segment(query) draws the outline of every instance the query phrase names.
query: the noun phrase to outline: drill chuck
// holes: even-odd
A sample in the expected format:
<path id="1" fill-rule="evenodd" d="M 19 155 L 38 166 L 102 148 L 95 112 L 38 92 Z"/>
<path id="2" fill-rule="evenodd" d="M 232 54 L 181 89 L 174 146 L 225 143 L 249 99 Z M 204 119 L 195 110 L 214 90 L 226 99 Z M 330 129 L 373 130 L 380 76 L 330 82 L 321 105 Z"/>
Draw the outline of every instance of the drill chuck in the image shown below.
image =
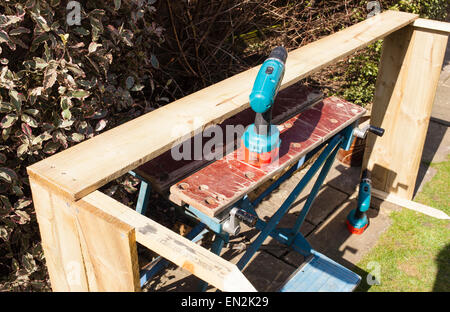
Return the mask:
<path id="1" fill-rule="evenodd" d="M 274 48 L 270 54 L 268 58 L 269 59 L 276 59 L 285 64 L 287 57 L 287 51 L 284 47 L 280 46 L 277 46 L 279 47 Z"/>

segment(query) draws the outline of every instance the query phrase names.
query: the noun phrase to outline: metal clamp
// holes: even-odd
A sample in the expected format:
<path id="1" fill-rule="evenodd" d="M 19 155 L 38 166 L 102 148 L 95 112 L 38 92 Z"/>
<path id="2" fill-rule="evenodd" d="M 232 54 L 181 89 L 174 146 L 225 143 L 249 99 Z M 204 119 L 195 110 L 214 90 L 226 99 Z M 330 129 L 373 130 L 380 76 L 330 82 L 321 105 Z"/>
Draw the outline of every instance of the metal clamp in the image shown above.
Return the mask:
<path id="1" fill-rule="evenodd" d="M 247 225 L 251 227 L 255 226 L 258 219 L 257 217 L 253 215 L 242 209 L 236 207 L 232 209 L 231 210 L 229 219 L 223 224 L 222 228 L 223 230 L 231 235 L 235 236 L 235 235 L 239 234 L 240 230 L 241 230 L 240 223 L 241 221 L 245 223 Z"/>
<path id="2" fill-rule="evenodd" d="M 371 125 L 367 125 L 362 128 L 354 128 L 353 135 L 356 137 L 363 139 L 366 137 L 368 132 L 371 132 L 378 136 L 382 137 L 385 131 L 383 128 L 376 127 Z"/>

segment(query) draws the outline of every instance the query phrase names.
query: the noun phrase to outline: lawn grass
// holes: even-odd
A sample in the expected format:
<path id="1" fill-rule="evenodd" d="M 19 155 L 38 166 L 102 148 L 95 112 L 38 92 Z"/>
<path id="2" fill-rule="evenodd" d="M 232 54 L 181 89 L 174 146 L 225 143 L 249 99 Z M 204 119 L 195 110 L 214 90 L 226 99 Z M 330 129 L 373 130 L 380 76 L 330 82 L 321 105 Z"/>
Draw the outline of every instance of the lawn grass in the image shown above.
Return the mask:
<path id="1" fill-rule="evenodd" d="M 357 266 L 371 274 L 374 269 L 373 262 L 379 263 L 379 285 L 368 286 L 365 275 L 357 291 L 419 291 L 423 292 L 436 291 L 450 291 L 450 221 L 436 219 L 423 214 L 406 209 L 391 212 L 392 225 L 381 237 L 375 248 L 369 252 Z M 441 210 L 450 215 L 450 161 L 429 165 L 438 171 L 431 181 L 426 184 L 421 192 L 416 196 L 415 201 Z"/>

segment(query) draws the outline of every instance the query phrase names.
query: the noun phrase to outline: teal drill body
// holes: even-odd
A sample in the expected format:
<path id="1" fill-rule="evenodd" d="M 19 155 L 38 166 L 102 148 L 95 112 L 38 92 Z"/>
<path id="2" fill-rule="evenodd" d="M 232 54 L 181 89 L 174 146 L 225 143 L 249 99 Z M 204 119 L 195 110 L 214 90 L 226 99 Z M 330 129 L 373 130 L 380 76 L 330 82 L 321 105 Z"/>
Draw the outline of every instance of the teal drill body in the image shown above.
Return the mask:
<path id="1" fill-rule="evenodd" d="M 347 218 L 347 227 L 351 234 L 362 234 L 368 226 L 368 219 L 366 213 L 370 207 L 371 193 L 371 184 L 370 173 L 367 169 L 362 172 L 362 178 L 359 187 L 358 200 L 356 209 L 351 210 Z"/>
<path id="2" fill-rule="evenodd" d="M 285 65 L 280 59 L 268 58 L 262 65 L 255 80 L 252 91 L 249 97 L 250 107 L 257 113 L 264 113 L 272 108 L 273 104 L 284 74 Z"/>
<path id="3" fill-rule="evenodd" d="M 253 165 L 259 166 L 270 163 L 277 158 L 280 144 L 279 136 L 279 132 L 276 126 L 271 124 L 272 110 L 275 99 L 285 72 L 285 63 L 287 56 L 287 50 L 283 47 L 276 47 L 262 65 L 259 70 L 249 97 L 250 106 L 256 113 L 255 123 L 249 126 L 243 134 L 241 144 L 244 150 L 245 161 Z"/>

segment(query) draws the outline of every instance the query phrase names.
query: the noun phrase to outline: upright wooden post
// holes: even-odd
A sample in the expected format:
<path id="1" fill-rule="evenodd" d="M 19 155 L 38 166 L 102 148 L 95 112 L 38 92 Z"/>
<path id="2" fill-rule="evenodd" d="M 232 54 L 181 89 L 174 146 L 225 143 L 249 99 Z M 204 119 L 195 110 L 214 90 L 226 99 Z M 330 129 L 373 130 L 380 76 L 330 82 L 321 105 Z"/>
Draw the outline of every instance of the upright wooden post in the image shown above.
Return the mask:
<path id="1" fill-rule="evenodd" d="M 50 189 L 34 177 L 30 177 L 30 182 L 37 219 L 39 225 L 44 253 L 53 291 L 135 291 L 140 290 L 135 231 L 131 226 L 80 201 L 75 202 L 66 197 L 56 190 Z"/>
<path id="2" fill-rule="evenodd" d="M 78 231 L 83 253 L 83 258 L 90 291 L 140 291 L 139 267 L 138 260 L 135 228 L 94 206 L 87 204 L 85 201 L 81 200 L 76 203 L 76 207 L 75 211 Z"/>
<path id="3" fill-rule="evenodd" d="M 72 209 L 72 203 L 61 195 L 54 192 L 36 180 L 30 177 L 30 184 L 33 196 L 33 200 L 40 231 L 42 245 L 53 291 L 87 291 L 89 290 L 82 252 L 78 235 L 76 223 L 73 215 L 70 210 Z"/>
<path id="4" fill-rule="evenodd" d="M 402 198 L 412 199 L 431 112 L 449 34 L 439 29 L 416 27 L 411 25 L 396 31 L 384 39 L 382 55 L 378 74 L 371 118 L 371 124 L 386 129 L 385 135 L 381 137 L 369 136 L 364 157 L 363 167 L 367 168 L 372 171 L 372 182 L 374 188 L 388 193 L 393 193 Z"/>

